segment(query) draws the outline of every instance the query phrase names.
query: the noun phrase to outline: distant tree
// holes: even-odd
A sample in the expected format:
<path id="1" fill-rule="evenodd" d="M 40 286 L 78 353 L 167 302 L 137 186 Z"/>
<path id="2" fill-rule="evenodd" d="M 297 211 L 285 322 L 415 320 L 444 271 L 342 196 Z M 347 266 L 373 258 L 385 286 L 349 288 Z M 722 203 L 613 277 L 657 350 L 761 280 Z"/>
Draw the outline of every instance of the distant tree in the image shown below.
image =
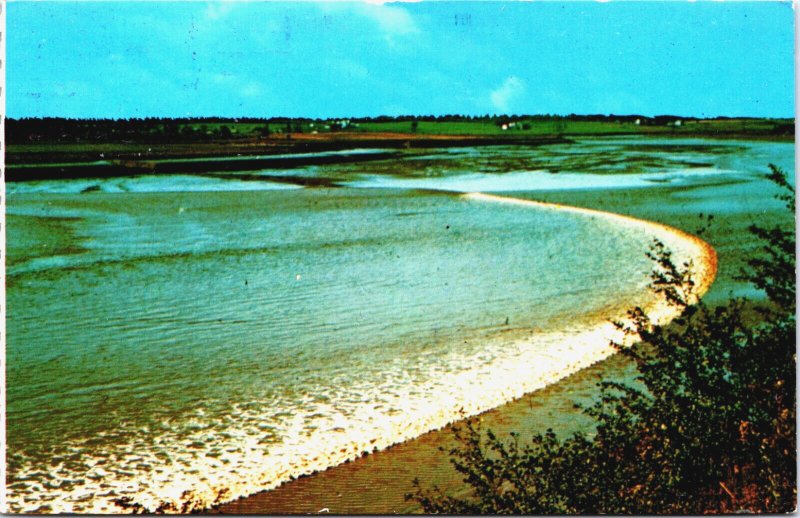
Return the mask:
<path id="1" fill-rule="evenodd" d="M 269 138 L 271 133 L 270 130 L 269 123 L 265 123 L 264 125 L 256 128 L 255 130 L 261 137 L 265 138 Z"/>
<path id="2" fill-rule="evenodd" d="M 193 129 L 191 125 L 186 124 L 181 127 L 180 132 L 181 136 L 186 139 L 188 139 L 193 138 L 195 134 L 195 130 Z"/>
<path id="3" fill-rule="evenodd" d="M 416 133 L 418 128 L 418 122 L 417 120 L 413 120 L 411 123 L 411 131 L 412 133 Z"/>

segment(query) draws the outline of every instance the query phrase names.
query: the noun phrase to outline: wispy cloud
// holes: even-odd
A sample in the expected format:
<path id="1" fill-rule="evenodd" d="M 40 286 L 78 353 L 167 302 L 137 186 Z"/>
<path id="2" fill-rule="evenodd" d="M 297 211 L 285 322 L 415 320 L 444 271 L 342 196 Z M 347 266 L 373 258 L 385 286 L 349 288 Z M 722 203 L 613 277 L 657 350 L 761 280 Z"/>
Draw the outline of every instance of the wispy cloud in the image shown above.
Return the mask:
<path id="1" fill-rule="evenodd" d="M 382 34 L 387 41 L 396 36 L 401 36 L 419 33 L 420 29 L 413 17 L 406 8 L 399 6 L 396 1 L 388 4 L 381 0 L 368 0 L 360 2 L 346 2 L 334 0 L 330 1 L 313 2 L 323 13 L 343 15 L 345 18 L 353 15 L 371 22 L 364 29 Z"/>
<path id="2" fill-rule="evenodd" d="M 396 6 L 391 6 L 383 4 L 360 4 L 360 12 L 377 23 L 380 29 L 385 33 L 389 35 L 404 35 L 419 32 L 419 29 L 411 16 L 406 9 Z"/>
<path id="3" fill-rule="evenodd" d="M 234 5 L 232 1 L 228 0 L 219 1 L 208 3 L 206 8 L 205 15 L 208 20 L 218 20 L 225 17 L 233 9 Z"/>
<path id="4" fill-rule="evenodd" d="M 419 36 L 423 32 L 414 18 L 407 8 L 399 5 L 398 2 L 384 3 L 384 0 L 367 0 L 360 2 L 329 0 L 330 1 L 312 2 L 316 6 L 326 15 L 337 15 L 343 19 L 360 20 L 363 27 L 363 32 L 372 37 L 382 39 L 390 49 L 400 49 L 405 48 L 405 44 L 413 40 L 412 36 Z"/>
<path id="5" fill-rule="evenodd" d="M 264 88 L 261 82 L 254 80 L 250 78 L 231 73 L 218 73 L 211 76 L 211 80 L 218 91 L 225 91 L 235 95 L 237 92 L 240 97 L 249 98 L 259 97 L 265 93 Z"/>
<path id="6" fill-rule="evenodd" d="M 525 90 L 525 85 L 522 80 L 515 76 L 508 76 L 501 85 L 490 93 L 490 99 L 493 106 L 498 110 L 505 113 L 509 112 L 514 101 L 520 97 Z"/>

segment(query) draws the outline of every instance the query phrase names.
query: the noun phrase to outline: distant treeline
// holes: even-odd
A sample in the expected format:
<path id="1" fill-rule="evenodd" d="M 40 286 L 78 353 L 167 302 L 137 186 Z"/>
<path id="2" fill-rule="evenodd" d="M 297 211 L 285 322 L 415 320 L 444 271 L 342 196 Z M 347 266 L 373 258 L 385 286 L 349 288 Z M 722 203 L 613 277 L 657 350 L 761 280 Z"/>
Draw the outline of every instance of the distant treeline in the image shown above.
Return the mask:
<path id="1" fill-rule="evenodd" d="M 413 115 L 323 119 L 275 117 L 271 118 L 232 118 L 210 117 L 182 118 L 78 119 L 53 117 L 37 118 L 6 119 L 6 142 L 13 145 L 46 142 L 78 143 L 83 142 L 128 142 L 132 143 L 217 141 L 222 140 L 264 138 L 274 133 L 331 132 L 361 128 L 370 124 L 407 122 L 413 124 L 414 132 L 419 122 L 492 124 L 498 126 L 515 123 L 527 130 L 539 123 L 596 122 L 601 123 L 634 124 L 644 126 L 669 126 L 688 122 L 769 121 L 772 125 L 772 134 L 793 134 L 794 122 L 790 119 L 773 119 L 721 117 L 706 119 L 668 115 L 649 116 L 639 115 L 605 115 L 601 114 L 579 115 L 487 115 L 482 116 L 442 115 L 413 116 Z"/>

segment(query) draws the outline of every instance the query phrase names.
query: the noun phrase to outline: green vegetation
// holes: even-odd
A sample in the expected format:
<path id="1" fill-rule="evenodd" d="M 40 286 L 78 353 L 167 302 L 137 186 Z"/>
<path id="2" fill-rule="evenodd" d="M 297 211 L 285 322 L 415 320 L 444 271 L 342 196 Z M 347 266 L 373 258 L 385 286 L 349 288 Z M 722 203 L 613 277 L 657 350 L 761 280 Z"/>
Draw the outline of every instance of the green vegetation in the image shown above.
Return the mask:
<path id="1" fill-rule="evenodd" d="M 777 135 L 794 133 L 792 121 L 759 119 L 684 119 L 676 117 L 651 118 L 631 116 L 619 117 L 583 117 L 573 116 L 569 117 L 497 117 L 468 120 L 402 120 L 357 122 L 356 132 L 379 132 L 462 135 L 506 135 L 510 136 L 541 135 L 555 135 L 578 136 L 625 134 L 709 135 Z"/>
<path id="2" fill-rule="evenodd" d="M 778 138 L 791 138 L 794 133 L 794 121 L 790 119 L 730 118 L 701 119 L 672 116 L 608 115 L 571 115 L 567 116 L 545 115 L 504 116 L 488 115 L 479 117 L 448 115 L 416 117 L 409 116 L 342 119 L 273 118 L 265 119 L 222 119 L 218 118 L 182 119 L 79 120 L 56 118 L 34 119 L 7 119 L 6 127 L 8 143 L 14 147 L 40 143 L 82 144 L 115 143 L 192 143 L 238 141 L 254 141 L 285 138 L 290 135 L 321 135 L 343 133 L 395 133 L 429 135 L 484 135 L 516 137 L 550 135 L 661 134 L 723 136 L 745 135 Z"/>
<path id="3" fill-rule="evenodd" d="M 690 514 L 746 512 L 788 513 L 796 508 L 795 364 L 795 229 L 752 227 L 751 232 L 764 243 L 762 253 L 751 260 L 743 276 L 768 295 L 766 302 L 735 300 L 718 307 L 688 304 L 692 289 L 691 264 L 675 265 L 668 250 L 656 242 L 651 256 L 656 263 L 651 287 L 684 312 L 667 327 L 654 326 L 641 308 L 630 311 L 631 324 L 621 327 L 643 339 L 635 346 L 618 350 L 633 360 L 639 373 L 635 384 L 601 382 L 601 399 L 584 411 L 596 421 L 596 431 L 559 439 L 552 430 L 523 444 L 518 434 L 504 441 L 472 421 L 455 433 L 459 444 L 450 451 L 451 459 L 467 486 L 465 493 L 454 496 L 416 486 L 416 493 L 407 495 L 429 513 L 480 514 Z M 782 172 L 772 165 L 770 178 L 784 189 L 783 202 L 794 213 L 795 193 Z"/>

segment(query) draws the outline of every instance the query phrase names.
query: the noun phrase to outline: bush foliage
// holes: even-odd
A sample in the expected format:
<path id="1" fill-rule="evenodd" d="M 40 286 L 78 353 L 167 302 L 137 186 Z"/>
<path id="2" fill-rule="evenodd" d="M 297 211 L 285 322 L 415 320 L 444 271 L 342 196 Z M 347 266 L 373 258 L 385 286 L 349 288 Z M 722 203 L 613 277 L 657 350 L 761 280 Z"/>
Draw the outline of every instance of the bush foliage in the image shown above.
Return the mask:
<path id="1" fill-rule="evenodd" d="M 594 434 L 579 433 L 560 440 L 551 429 L 523 444 L 518 434 L 504 441 L 490 431 L 482 432 L 474 420 L 456 431 L 457 446 L 450 451 L 451 460 L 469 488 L 466 496 L 447 495 L 436 488 L 427 491 L 415 480 L 416 492 L 406 498 L 417 501 L 427 513 L 470 514 L 694 514 L 743 512 L 790 512 L 796 508 L 795 360 L 795 229 L 752 227 L 751 231 L 763 244 L 763 254 L 750 260 L 749 270 L 742 275 L 766 293 L 766 300 L 735 300 L 713 309 L 701 303 L 690 306 L 691 264 L 675 265 L 668 251 L 658 242 L 651 253 L 656 262 L 651 287 L 681 309 L 683 314 L 666 327 L 655 326 L 640 307 L 629 312 L 631 324 L 621 325 L 627 333 L 637 333 L 642 340 L 632 347 L 616 347 L 634 362 L 638 372 L 636 385 L 610 381 L 600 383 L 600 397 L 593 406 L 583 409 L 597 421 Z M 770 178 L 784 189 L 781 198 L 794 213 L 794 190 L 778 167 L 771 166 Z"/>

